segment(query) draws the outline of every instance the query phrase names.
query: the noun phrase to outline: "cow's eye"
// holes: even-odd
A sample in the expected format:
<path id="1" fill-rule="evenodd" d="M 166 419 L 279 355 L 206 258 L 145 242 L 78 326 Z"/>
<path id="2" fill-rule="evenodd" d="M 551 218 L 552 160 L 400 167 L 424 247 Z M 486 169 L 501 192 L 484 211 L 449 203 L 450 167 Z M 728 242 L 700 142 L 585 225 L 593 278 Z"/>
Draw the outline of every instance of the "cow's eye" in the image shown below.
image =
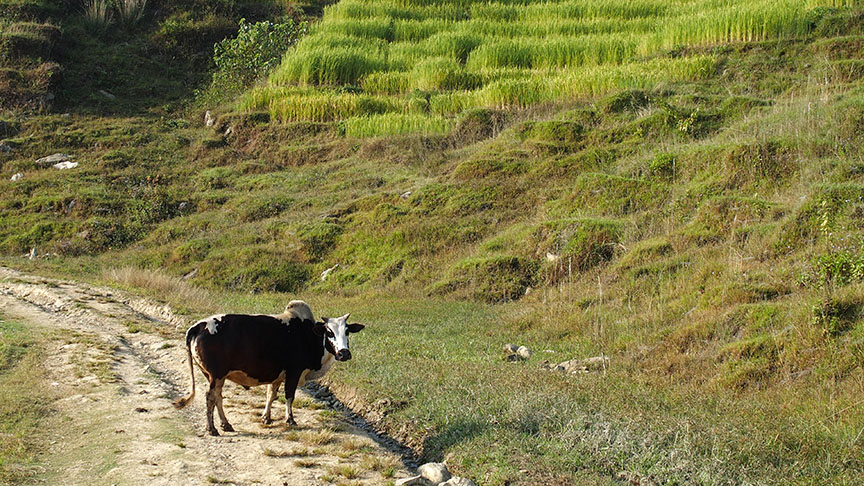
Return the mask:
<path id="1" fill-rule="evenodd" d="M 327 330 L 329 331 L 326 331 L 326 334 L 328 338 L 334 338 L 335 336 L 335 334 L 331 331 Z"/>

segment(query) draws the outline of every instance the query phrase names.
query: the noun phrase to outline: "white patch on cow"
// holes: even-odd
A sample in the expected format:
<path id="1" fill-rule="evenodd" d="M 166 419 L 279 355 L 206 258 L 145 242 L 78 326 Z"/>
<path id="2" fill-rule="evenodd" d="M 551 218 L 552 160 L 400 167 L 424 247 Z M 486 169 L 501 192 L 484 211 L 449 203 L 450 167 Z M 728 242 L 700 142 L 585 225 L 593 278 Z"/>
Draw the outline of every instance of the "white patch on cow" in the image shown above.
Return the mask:
<path id="1" fill-rule="evenodd" d="M 216 334 L 218 330 L 219 321 L 224 317 L 224 313 L 219 315 L 215 315 L 208 318 L 198 322 L 202 322 L 206 323 L 206 328 L 208 332 L 212 335 Z"/>

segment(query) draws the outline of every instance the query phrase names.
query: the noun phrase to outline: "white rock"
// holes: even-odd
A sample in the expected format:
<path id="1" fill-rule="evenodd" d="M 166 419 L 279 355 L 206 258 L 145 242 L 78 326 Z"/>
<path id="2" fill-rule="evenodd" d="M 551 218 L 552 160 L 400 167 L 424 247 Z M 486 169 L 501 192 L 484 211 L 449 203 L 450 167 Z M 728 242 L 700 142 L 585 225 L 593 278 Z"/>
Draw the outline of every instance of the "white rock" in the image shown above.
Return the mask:
<path id="1" fill-rule="evenodd" d="M 417 469 L 420 475 L 430 481 L 432 484 L 437 485 L 450 479 L 451 475 L 445 464 L 441 463 L 427 463 L 422 465 Z"/>
<path id="2" fill-rule="evenodd" d="M 400 195 L 400 199 L 407 200 L 411 196 L 412 192 L 413 191 L 406 191 Z"/>
<path id="3" fill-rule="evenodd" d="M 525 346 L 520 346 L 516 351 L 520 356 L 526 359 L 529 359 L 533 354 L 533 353 L 530 349 Z"/>
<path id="4" fill-rule="evenodd" d="M 204 122 L 205 126 L 210 127 L 214 125 L 215 123 L 215 119 L 212 115 L 211 111 L 207 110 L 204 115 Z"/>
<path id="5" fill-rule="evenodd" d="M 515 345 L 510 343 L 508 343 L 504 345 L 503 350 L 508 353 L 516 353 L 518 349 L 519 348 Z"/>
<path id="6" fill-rule="evenodd" d="M 25 174 L 21 173 L 15 173 L 10 179 L 10 181 L 14 182 L 23 178 Z"/>
<path id="7" fill-rule="evenodd" d="M 474 482 L 469 479 L 460 477 L 454 477 L 449 480 L 445 482 L 440 484 L 439 486 L 477 486 Z"/>
<path id="8" fill-rule="evenodd" d="M 35 161 L 35 164 L 42 166 L 46 166 L 55 164 L 61 162 L 67 161 L 71 159 L 69 155 L 61 153 L 57 153 L 52 155 L 40 158 Z"/>
<path id="9" fill-rule="evenodd" d="M 547 262 L 554 262 L 558 260 L 560 258 L 559 255 L 554 254 L 550 252 L 547 252 L 546 254 L 546 258 Z"/>
<path id="10" fill-rule="evenodd" d="M 320 277 L 322 281 L 325 281 L 331 272 L 335 270 L 339 267 L 339 263 L 327 269 L 322 272 Z"/>
<path id="11" fill-rule="evenodd" d="M 414 476 L 397 480 L 394 484 L 394 486 L 428 486 L 432 484 L 429 480 L 419 475 Z"/>
<path id="12" fill-rule="evenodd" d="M 117 99 L 116 95 L 113 94 L 105 90 L 99 89 L 98 93 L 106 98 L 111 100 L 115 100 Z"/>
<path id="13" fill-rule="evenodd" d="M 76 168 L 79 164 L 77 162 L 65 161 L 63 162 L 57 163 L 52 166 L 53 167 L 60 170 Z"/>

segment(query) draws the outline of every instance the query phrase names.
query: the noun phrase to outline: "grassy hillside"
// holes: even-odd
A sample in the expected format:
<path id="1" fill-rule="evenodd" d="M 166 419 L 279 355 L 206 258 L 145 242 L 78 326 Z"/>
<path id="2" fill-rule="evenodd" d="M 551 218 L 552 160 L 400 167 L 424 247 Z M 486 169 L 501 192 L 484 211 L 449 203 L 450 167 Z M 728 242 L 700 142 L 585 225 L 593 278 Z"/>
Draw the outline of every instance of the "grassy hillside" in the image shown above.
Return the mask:
<path id="1" fill-rule="evenodd" d="M 193 92 L 207 87 L 209 54 L 183 29 L 236 28 L 240 7 L 193 16 L 194 2 L 148 16 L 127 39 L 111 28 L 92 35 L 77 14 L 56 17 L 64 40 L 86 49 L 57 49 L 50 55 L 65 70 L 54 107 L 10 106 L 0 132 L 13 151 L 0 153 L 0 246 L 9 264 L 99 279 L 103 268 L 127 266 L 161 268 L 183 285 L 209 287 L 210 298 L 181 298 L 167 286 L 156 292 L 192 314 L 229 309 L 262 312 L 300 294 L 324 312 L 348 312 L 371 325 L 357 340 L 356 360 L 333 373 L 333 384 L 363 406 L 388 398 L 380 424 L 435 459 L 447 458 L 459 471 L 489 484 L 577 484 L 621 478 L 668 484 L 856 484 L 862 470 L 864 323 L 864 171 L 862 167 L 864 13 L 856 2 L 593 2 L 495 3 L 343 2 L 323 10 L 323 19 L 266 80 L 224 107 L 195 105 Z M 602 354 L 612 357 L 608 373 L 573 377 L 551 374 L 537 365 Z M 502 362 L 499 349 L 507 341 L 532 346 L 539 354 L 523 365 Z M 36 167 L 35 158 L 64 151 L 82 164 L 69 172 Z M 204 128 L 202 108 L 212 108 L 218 121 Z M 136 71 L 130 56 L 161 70 Z M 40 259 L 19 257 L 35 247 Z"/>

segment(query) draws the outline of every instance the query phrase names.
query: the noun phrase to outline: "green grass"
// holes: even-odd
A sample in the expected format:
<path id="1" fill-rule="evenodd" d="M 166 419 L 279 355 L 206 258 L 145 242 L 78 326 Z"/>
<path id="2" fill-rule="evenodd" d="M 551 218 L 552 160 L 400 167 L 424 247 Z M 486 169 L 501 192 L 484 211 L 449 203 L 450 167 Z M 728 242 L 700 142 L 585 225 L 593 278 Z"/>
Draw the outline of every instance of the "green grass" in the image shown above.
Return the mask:
<path id="1" fill-rule="evenodd" d="M 71 114 L 4 115 L 0 133 L 17 151 L 0 153 L 0 245 L 5 263 L 34 271 L 97 279 L 164 300 L 191 318 L 218 312 L 278 313 L 291 298 L 306 298 L 319 315 L 351 315 L 369 327 L 351 340 L 354 360 L 337 365 L 328 379 L 337 392 L 371 404 L 389 398 L 381 425 L 432 460 L 446 459 L 455 471 L 485 484 L 606 484 L 622 476 L 670 484 L 856 484 L 862 465 L 860 385 L 864 344 L 862 262 L 864 90 L 856 73 L 864 25 L 860 7 L 845 8 L 838 2 L 596 2 L 339 2 L 271 77 L 230 106 L 210 107 L 218 123 L 203 128 L 198 108 L 182 113 L 196 79 L 184 61 L 165 66 L 151 87 L 140 70 L 112 84 L 127 55 L 149 53 L 144 42 L 165 41 L 166 20 L 143 26 L 127 45 L 72 29 L 75 45 L 95 47 L 66 54 L 72 81 L 58 92 Z M 611 357 L 606 374 L 565 376 L 542 370 L 539 364 L 602 355 Z M 111 93 L 128 87 L 134 95 L 115 106 L 85 90 L 84 74 L 117 56 L 98 80 Z M 74 173 L 39 169 L 32 161 L 53 152 L 70 153 L 83 163 Z M 505 363 L 499 349 L 506 342 L 528 345 L 536 354 L 525 363 Z M 177 18 L 172 35 L 199 25 Z M 19 258 L 35 246 L 42 257 L 32 261 Z M 311 446 L 328 439 L 304 434 Z"/>
<path id="2" fill-rule="evenodd" d="M 3 391 L 0 401 L 0 480 L 5 484 L 23 484 L 33 477 L 35 473 L 34 465 L 42 444 L 38 432 L 43 419 L 49 414 L 50 408 L 46 394 L 44 372 L 41 366 L 42 355 L 38 343 L 36 332 L 22 324 L 0 316 L 0 387 Z"/>

